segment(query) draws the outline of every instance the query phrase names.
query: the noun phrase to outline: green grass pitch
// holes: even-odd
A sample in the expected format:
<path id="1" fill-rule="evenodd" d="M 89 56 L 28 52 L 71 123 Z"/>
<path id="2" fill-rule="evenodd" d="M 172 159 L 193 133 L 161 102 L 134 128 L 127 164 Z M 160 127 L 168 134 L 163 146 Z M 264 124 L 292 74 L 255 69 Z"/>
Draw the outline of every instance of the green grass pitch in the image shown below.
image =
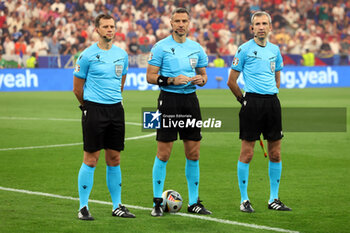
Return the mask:
<path id="1" fill-rule="evenodd" d="M 266 209 L 269 195 L 268 160 L 264 158 L 261 148 L 256 143 L 254 160 L 251 162 L 248 192 L 256 212 L 252 214 L 240 213 L 239 208 L 240 196 L 237 181 L 236 169 L 240 146 L 237 132 L 232 133 L 204 132 L 201 147 L 200 172 L 200 196 L 207 208 L 213 212 L 212 218 L 294 231 L 307 232 L 350 232 L 348 220 L 350 215 L 350 186 L 349 182 L 350 172 L 350 113 L 350 88 L 324 88 L 320 89 L 282 89 L 279 96 L 283 107 L 347 107 L 347 132 L 333 133 L 308 133 L 286 132 L 282 144 L 283 169 L 279 195 L 283 202 L 294 209 L 290 212 L 277 212 Z M 77 102 L 72 92 L 28 92 L 12 93 L 0 92 L 0 182 L 0 187 L 27 190 L 78 198 L 77 185 L 77 175 L 82 162 L 82 145 L 59 147 L 16 150 L 1 150 L 5 148 L 12 148 L 77 143 L 82 142 L 80 115 Z M 41 196 L 4 190 L 0 188 L 0 232 L 236 232 L 274 232 L 270 230 L 167 214 L 164 218 L 151 218 L 149 210 L 129 209 L 137 215 L 137 219 L 122 219 L 111 216 L 112 205 L 90 203 L 89 207 L 96 220 L 91 222 L 77 220 L 78 201 Z M 122 200 L 124 204 L 152 208 L 152 168 L 156 150 L 155 136 L 136 140 L 126 140 L 126 148 L 122 155 L 121 165 L 123 179 Z M 185 213 L 188 199 L 185 172 L 185 159 L 182 142 L 177 140 L 168 164 L 165 189 L 174 189 L 181 193 L 185 204 L 180 212 Z M 141 123 L 141 107 L 155 107 L 158 92 L 124 91 L 124 104 L 127 122 Z M 202 107 L 235 107 L 239 106 L 228 89 L 220 90 L 201 90 L 197 91 Z M 105 179 L 105 161 L 102 153 L 95 174 L 94 185 L 90 199 L 111 202 Z M 141 131 L 141 126 L 133 125 L 126 125 L 126 138 L 149 134 Z M 61 119 L 77 119 L 74 121 L 65 121 Z"/>

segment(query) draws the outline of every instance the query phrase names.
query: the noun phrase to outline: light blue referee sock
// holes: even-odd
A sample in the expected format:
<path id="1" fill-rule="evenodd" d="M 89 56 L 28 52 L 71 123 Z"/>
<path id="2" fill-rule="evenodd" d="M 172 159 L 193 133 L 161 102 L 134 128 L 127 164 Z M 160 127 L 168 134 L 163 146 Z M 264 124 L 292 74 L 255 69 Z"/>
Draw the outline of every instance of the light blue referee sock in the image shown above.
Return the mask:
<path id="1" fill-rule="evenodd" d="M 185 172 L 188 186 L 189 201 L 189 205 L 193 205 L 193 204 L 197 203 L 198 196 L 199 182 L 200 173 L 199 166 L 199 160 L 196 161 L 187 159 L 186 160 Z"/>
<path id="2" fill-rule="evenodd" d="M 152 175 L 153 181 L 153 193 L 155 198 L 161 198 L 162 196 L 164 185 L 165 180 L 166 176 L 166 168 L 167 162 L 160 160 L 156 157 L 154 163 Z"/>
<path id="3" fill-rule="evenodd" d="M 282 169 L 282 162 L 279 162 L 277 163 L 269 161 L 269 169 L 270 187 L 270 196 L 269 203 L 273 202 L 275 200 L 273 199 L 278 199 L 278 194 L 280 181 Z"/>
<path id="4" fill-rule="evenodd" d="M 95 167 L 91 167 L 83 163 L 80 169 L 78 177 L 78 187 L 80 203 L 80 209 L 87 205 L 88 208 L 88 202 L 89 196 L 91 192 L 93 184 L 94 175 Z"/>
<path id="5" fill-rule="evenodd" d="M 249 173 L 249 164 L 238 161 L 237 168 L 238 179 L 239 187 L 241 195 L 241 203 L 245 200 L 249 200 L 247 192 L 248 181 Z"/>
<path id="6" fill-rule="evenodd" d="M 108 166 L 107 164 L 106 172 L 106 176 L 107 186 L 109 190 L 111 197 L 113 205 L 113 210 L 114 210 L 119 207 L 119 204 L 121 204 L 121 184 L 122 186 L 121 170 L 119 165 L 117 166 Z"/>

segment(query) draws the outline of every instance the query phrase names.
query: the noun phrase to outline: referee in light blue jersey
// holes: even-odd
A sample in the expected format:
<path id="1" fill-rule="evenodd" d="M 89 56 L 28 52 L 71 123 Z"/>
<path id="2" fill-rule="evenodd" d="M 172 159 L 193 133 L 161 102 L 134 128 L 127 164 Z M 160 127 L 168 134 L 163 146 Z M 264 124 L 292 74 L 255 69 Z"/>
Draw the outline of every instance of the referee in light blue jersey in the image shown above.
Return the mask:
<path id="1" fill-rule="evenodd" d="M 78 187 L 80 202 L 80 207 L 78 215 L 79 219 L 84 220 L 93 220 L 88 207 L 88 200 L 93 184 L 94 171 L 99 158 L 101 149 L 105 149 L 105 155 L 107 167 L 106 172 L 107 185 L 110 192 L 113 204 L 112 216 L 131 218 L 135 217 L 125 206 L 121 205 L 121 181 L 120 158 L 120 153 L 124 148 L 125 123 L 124 118 L 124 110 L 121 102 L 123 88 L 128 68 L 128 54 L 122 49 L 117 47 L 112 44 L 115 33 L 115 21 L 110 15 L 102 14 L 96 17 L 95 22 L 96 31 L 99 36 L 98 42 L 85 49 L 78 59 L 74 72 L 74 87 L 73 92 L 80 103 L 80 107 L 82 111 L 82 121 L 84 148 L 84 158 L 78 176 Z"/>
<path id="2" fill-rule="evenodd" d="M 169 116 L 178 114 L 190 116 L 188 119 L 192 119 L 201 120 L 201 116 L 199 104 L 196 94 L 196 85 L 203 86 L 207 81 L 206 67 L 208 64 L 208 59 L 202 47 L 196 42 L 186 38 L 190 21 L 189 12 L 184 8 L 177 8 L 172 13 L 171 20 L 172 34 L 166 38 L 158 42 L 151 50 L 147 72 L 147 81 L 152 84 L 158 84 L 161 90 L 158 101 L 158 109 L 161 114 Z M 172 127 L 168 128 L 162 128 L 157 130 L 157 154 L 154 162 L 153 171 L 153 185 L 154 207 L 150 215 L 156 217 L 163 216 L 162 206 L 162 195 L 166 173 L 166 166 L 172 150 L 173 144 L 179 134 L 181 140 L 183 140 L 186 158 L 186 163 L 185 170 L 188 186 L 189 199 L 188 212 L 200 214 L 212 214 L 201 203 L 198 196 L 199 176 L 199 158 L 201 134 L 200 128 Z M 186 118 L 178 118 L 174 117 L 172 121 L 186 120 Z"/>
<path id="3" fill-rule="evenodd" d="M 259 140 L 261 132 L 268 143 L 269 167 L 270 189 L 270 198 L 268 202 L 268 209 L 288 211 L 291 209 L 282 203 L 279 198 L 278 193 L 282 167 L 280 150 L 282 136 L 281 109 L 279 100 L 277 96 L 278 90 L 280 86 L 280 72 L 283 67 L 283 62 L 279 47 L 267 41 L 268 35 L 272 29 L 271 18 L 267 12 L 258 11 L 251 16 L 251 29 L 254 35 L 254 38 L 240 46 L 235 55 L 227 84 L 242 106 L 239 114 L 240 124 L 240 128 L 241 150 L 237 168 L 239 186 L 241 194 L 241 201 L 240 210 L 244 212 L 255 212 L 248 197 L 247 191 L 249 171 L 249 164 L 253 157 L 255 141 Z M 244 96 L 236 82 L 241 72 L 243 75 L 244 84 Z"/>

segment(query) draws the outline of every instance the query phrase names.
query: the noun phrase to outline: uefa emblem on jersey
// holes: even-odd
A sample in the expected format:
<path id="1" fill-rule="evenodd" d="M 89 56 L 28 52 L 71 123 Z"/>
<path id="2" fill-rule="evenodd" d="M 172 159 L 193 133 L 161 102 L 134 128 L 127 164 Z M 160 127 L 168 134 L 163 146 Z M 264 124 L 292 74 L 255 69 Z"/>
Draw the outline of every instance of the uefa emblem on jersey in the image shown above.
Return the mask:
<path id="1" fill-rule="evenodd" d="M 80 65 L 76 64 L 74 71 L 77 73 L 80 71 Z"/>
<path id="2" fill-rule="evenodd" d="M 197 64 L 197 58 L 190 58 L 189 60 L 190 62 L 190 66 L 191 64 L 192 69 L 196 68 Z"/>
<path id="3" fill-rule="evenodd" d="M 270 64 L 271 72 L 274 73 L 275 71 L 276 64 L 275 61 L 271 61 Z"/>
<path id="4" fill-rule="evenodd" d="M 147 111 L 143 112 L 143 128 L 146 129 L 157 129 L 161 128 L 161 114 L 158 109 L 156 112 Z"/>
<path id="5" fill-rule="evenodd" d="M 121 76 L 122 75 L 123 65 L 116 65 L 115 67 L 115 71 L 117 76 Z"/>
<path id="6" fill-rule="evenodd" d="M 233 61 L 233 66 L 237 66 L 239 62 L 239 60 L 236 56 Z"/>

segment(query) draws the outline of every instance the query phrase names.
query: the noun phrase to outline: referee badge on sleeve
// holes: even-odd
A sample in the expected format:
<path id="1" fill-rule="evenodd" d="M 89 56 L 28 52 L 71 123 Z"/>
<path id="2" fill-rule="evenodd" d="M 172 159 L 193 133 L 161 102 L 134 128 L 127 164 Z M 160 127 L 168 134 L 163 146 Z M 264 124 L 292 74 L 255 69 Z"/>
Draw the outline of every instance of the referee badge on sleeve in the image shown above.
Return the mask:
<path id="1" fill-rule="evenodd" d="M 276 64 L 275 61 L 271 61 L 270 64 L 271 72 L 274 73 L 275 71 Z"/>
<path id="2" fill-rule="evenodd" d="M 122 74 L 123 69 L 123 65 L 116 65 L 115 67 L 115 71 L 117 76 L 121 76 Z"/>
<path id="3" fill-rule="evenodd" d="M 189 60 L 190 62 L 190 66 L 191 64 L 192 69 L 196 68 L 197 64 L 197 58 L 190 58 Z"/>

